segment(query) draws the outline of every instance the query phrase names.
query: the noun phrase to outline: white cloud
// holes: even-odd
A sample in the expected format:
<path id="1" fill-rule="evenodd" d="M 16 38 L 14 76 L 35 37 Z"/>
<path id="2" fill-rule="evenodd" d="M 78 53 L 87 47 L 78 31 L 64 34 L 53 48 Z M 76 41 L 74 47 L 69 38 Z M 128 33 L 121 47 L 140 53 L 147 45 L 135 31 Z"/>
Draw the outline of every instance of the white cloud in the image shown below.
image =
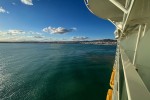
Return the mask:
<path id="1" fill-rule="evenodd" d="M 41 33 L 37 32 L 29 31 L 28 33 L 32 35 L 43 35 Z"/>
<path id="2" fill-rule="evenodd" d="M 14 3 L 13 1 L 12 5 L 16 5 L 15 1 Z"/>
<path id="3" fill-rule="evenodd" d="M 20 30 L 8 30 L 8 32 L 6 32 L 7 34 L 14 35 L 21 34 L 25 34 L 27 32 Z"/>
<path id="4" fill-rule="evenodd" d="M 9 14 L 8 10 L 7 12 L 3 7 L 0 7 L 0 13 L 5 13 Z"/>
<path id="5" fill-rule="evenodd" d="M 11 29 L 13 30 L 1 31 L 0 32 L 0 41 L 10 42 L 8 41 L 12 42 L 16 42 L 19 41 L 17 42 L 22 41 L 50 41 L 50 38 L 48 37 L 46 37 L 42 34 L 38 32 L 28 31 L 19 30 L 15 29 Z"/>
<path id="6" fill-rule="evenodd" d="M 46 32 L 52 34 L 63 34 L 74 31 L 75 30 L 77 29 L 75 28 L 67 29 L 62 27 L 54 28 L 49 26 L 49 27 L 44 28 L 43 31 L 44 32 Z"/>
<path id="7" fill-rule="evenodd" d="M 36 38 L 44 38 L 44 36 L 38 35 L 36 35 L 32 37 Z"/>
<path id="8" fill-rule="evenodd" d="M 21 2 L 27 5 L 33 5 L 32 0 L 21 0 Z"/>
<path id="9" fill-rule="evenodd" d="M 82 36 L 80 37 L 72 37 L 72 40 L 75 41 L 83 41 L 89 39 L 89 37 Z"/>
<path id="10" fill-rule="evenodd" d="M 11 29 L 13 30 L 1 31 L 0 32 L 0 36 L 5 35 L 11 35 L 9 36 L 14 35 L 12 36 L 17 35 L 15 36 L 20 35 L 26 35 L 24 34 L 31 36 L 42 36 L 42 34 L 38 32 L 28 31 L 19 30 L 15 29 Z"/>

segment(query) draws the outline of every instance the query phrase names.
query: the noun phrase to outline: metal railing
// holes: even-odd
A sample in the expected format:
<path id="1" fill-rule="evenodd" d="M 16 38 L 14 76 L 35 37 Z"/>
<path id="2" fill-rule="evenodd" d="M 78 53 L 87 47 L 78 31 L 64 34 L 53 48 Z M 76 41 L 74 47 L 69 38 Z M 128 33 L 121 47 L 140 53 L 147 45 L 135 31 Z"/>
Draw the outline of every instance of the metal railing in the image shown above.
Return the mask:
<path id="1" fill-rule="evenodd" d="M 125 81 L 125 84 L 127 92 L 128 100 L 149 100 L 150 98 L 150 94 L 144 83 L 136 70 L 135 67 L 130 61 L 128 57 L 125 53 L 123 49 L 121 47 L 120 51 L 121 49 L 121 57 L 123 68 L 124 77 Z"/>

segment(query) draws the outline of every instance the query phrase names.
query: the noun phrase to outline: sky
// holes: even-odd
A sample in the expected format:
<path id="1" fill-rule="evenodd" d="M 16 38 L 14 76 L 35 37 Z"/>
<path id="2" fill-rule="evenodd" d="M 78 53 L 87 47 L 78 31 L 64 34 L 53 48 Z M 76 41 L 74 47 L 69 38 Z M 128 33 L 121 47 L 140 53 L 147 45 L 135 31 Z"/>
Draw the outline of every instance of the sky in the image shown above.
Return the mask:
<path id="1" fill-rule="evenodd" d="M 114 39 L 114 32 L 115 28 L 112 23 L 106 20 L 99 18 L 91 13 L 86 7 L 84 3 L 84 0 L 0 0 L 0 41 L 69 41 L 76 40 L 74 41 L 81 40 L 91 40 L 104 39 L 108 38 L 110 39 Z"/>

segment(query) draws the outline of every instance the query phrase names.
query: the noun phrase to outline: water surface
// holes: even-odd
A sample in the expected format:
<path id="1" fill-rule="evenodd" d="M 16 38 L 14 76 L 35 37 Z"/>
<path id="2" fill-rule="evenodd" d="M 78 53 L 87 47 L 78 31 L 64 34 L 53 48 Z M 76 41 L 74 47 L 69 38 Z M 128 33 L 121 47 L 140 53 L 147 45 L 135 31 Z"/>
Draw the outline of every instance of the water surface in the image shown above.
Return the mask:
<path id="1" fill-rule="evenodd" d="M 116 46 L 98 45 L 71 44 L 59 44 L 37 43 L 39 44 L 31 43 L 0 43 L 0 100 L 105 100 L 107 91 L 109 87 L 109 80 L 114 59 L 115 55 L 115 50 Z"/>

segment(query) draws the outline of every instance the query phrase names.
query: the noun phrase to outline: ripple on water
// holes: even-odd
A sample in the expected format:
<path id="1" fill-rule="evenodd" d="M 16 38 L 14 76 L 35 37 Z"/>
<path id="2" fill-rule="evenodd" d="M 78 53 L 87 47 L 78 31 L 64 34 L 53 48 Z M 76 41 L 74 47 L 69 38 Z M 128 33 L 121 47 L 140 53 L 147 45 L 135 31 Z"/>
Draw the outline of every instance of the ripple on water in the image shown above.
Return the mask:
<path id="1" fill-rule="evenodd" d="M 109 81 L 111 70 L 113 64 L 115 52 L 115 46 L 110 46 L 90 45 L 68 44 L 63 45 L 57 44 L 0 44 L 0 99 L 3 100 L 97 100 L 101 100 L 105 99 L 107 90 L 109 87 Z"/>

